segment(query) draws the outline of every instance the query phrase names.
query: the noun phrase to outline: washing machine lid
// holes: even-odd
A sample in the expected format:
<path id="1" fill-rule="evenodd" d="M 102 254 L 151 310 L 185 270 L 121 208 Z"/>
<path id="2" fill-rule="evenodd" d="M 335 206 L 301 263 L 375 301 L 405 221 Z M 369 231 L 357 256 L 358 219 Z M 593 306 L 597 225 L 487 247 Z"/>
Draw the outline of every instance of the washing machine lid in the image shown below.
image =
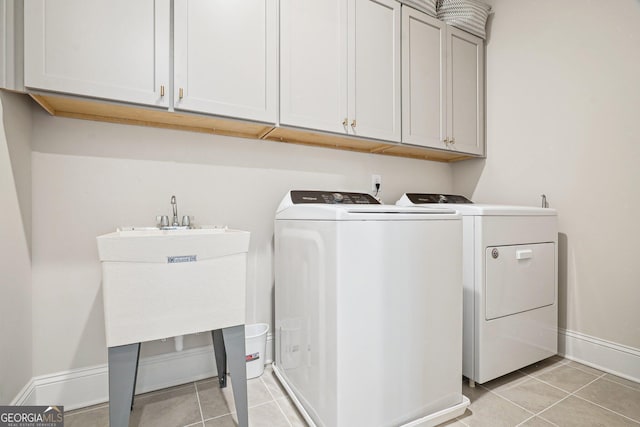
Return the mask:
<path id="1" fill-rule="evenodd" d="M 459 220 L 460 216 L 455 210 L 443 206 L 426 208 L 415 206 L 384 205 L 367 193 L 359 193 L 335 191 L 293 190 L 285 195 L 276 212 L 276 220 L 352 220 L 356 221 L 367 220 L 387 221 L 402 220 L 433 220 L 438 219 Z"/>
<path id="2" fill-rule="evenodd" d="M 440 208 L 443 206 L 454 209 L 464 216 L 470 215 L 471 216 L 557 216 L 556 209 L 526 206 L 506 205 L 480 204 L 475 204 L 463 196 L 432 193 L 405 193 L 395 204 L 399 206 L 418 206 L 428 208 Z"/>

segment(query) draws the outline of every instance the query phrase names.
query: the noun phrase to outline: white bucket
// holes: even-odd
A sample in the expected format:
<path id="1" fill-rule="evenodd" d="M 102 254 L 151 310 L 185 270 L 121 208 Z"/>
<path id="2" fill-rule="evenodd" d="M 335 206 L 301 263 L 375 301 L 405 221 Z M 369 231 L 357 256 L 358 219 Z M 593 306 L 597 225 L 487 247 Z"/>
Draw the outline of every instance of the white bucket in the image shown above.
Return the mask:
<path id="1" fill-rule="evenodd" d="M 247 379 L 255 378 L 261 376 L 264 371 L 265 362 L 266 344 L 267 333 L 269 329 L 269 325 L 265 323 L 255 324 L 245 325 L 246 366 Z"/>

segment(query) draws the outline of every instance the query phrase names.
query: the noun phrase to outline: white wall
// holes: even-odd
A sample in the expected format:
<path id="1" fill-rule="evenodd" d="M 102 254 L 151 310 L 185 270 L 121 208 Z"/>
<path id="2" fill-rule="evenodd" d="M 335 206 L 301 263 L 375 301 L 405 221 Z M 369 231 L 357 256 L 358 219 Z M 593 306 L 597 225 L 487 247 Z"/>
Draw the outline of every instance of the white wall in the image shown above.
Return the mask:
<path id="1" fill-rule="evenodd" d="M 0 404 L 9 404 L 32 378 L 32 357 L 31 262 L 29 253 L 31 210 L 31 165 L 30 137 L 31 131 L 31 112 L 30 105 L 24 97 L 0 90 L 0 205 L 1 209 L 0 224 Z"/>
<path id="2" fill-rule="evenodd" d="M 447 164 L 292 145 L 184 132 L 50 117 L 34 106 L 33 165 L 33 275 L 35 307 L 63 307 L 55 311 L 34 310 L 34 376 L 103 363 L 106 358 L 100 276 L 95 237 L 123 225 L 154 225 L 156 214 L 170 214 L 170 195 L 176 195 L 180 214 L 194 215 L 199 224 L 222 224 L 252 232 L 248 265 L 247 302 L 249 322 L 272 322 L 273 292 L 272 247 L 274 211 L 288 189 L 316 189 L 366 191 L 370 189 L 372 172 L 382 175 L 385 202 L 394 203 L 404 191 L 419 190 L 450 191 L 452 187 L 451 167 Z M 143 356 L 170 351 L 170 343 L 155 343 L 143 346 Z M 185 348 L 205 344 L 209 336 L 186 337 Z"/>
<path id="3" fill-rule="evenodd" d="M 640 223 L 636 217 L 640 209 L 640 12 L 640 0 L 617 0 L 609 2 L 578 0 L 495 0 L 486 51 L 488 159 L 458 163 L 454 167 L 454 190 L 472 196 L 475 201 L 539 205 L 541 193 L 547 194 L 551 206 L 559 211 L 560 253 L 560 326 L 570 330 L 640 349 L 640 277 L 637 260 Z"/>

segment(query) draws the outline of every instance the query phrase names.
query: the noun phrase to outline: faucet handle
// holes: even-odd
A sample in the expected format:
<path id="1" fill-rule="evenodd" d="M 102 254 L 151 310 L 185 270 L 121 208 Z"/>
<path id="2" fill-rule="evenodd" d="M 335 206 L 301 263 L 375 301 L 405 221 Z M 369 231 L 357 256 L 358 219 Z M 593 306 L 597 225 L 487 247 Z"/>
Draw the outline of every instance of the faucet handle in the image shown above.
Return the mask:
<path id="1" fill-rule="evenodd" d="M 182 226 L 185 227 L 190 227 L 191 225 L 191 217 L 187 215 L 184 215 L 182 218 Z"/>
<path id="2" fill-rule="evenodd" d="M 163 215 L 161 216 L 156 216 L 156 220 L 159 227 L 159 228 L 168 227 L 169 225 L 169 219 L 167 215 Z"/>

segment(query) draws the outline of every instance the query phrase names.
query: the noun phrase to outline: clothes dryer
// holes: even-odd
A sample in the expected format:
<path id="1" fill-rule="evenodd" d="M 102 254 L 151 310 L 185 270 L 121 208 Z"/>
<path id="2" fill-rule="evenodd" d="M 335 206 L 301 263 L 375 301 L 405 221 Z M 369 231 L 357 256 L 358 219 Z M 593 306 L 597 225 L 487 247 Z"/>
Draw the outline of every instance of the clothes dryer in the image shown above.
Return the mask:
<path id="1" fill-rule="evenodd" d="M 311 426 L 349 427 L 358 426 L 434 426 L 462 414 L 470 401 L 461 392 L 462 308 L 462 272 L 461 217 L 452 210 L 434 210 L 381 204 L 369 194 L 319 191 L 290 191 L 277 209 L 275 224 L 275 374 Z"/>
<path id="2" fill-rule="evenodd" d="M 456 209 L 463 217 L 463 281 L 464 285 L 463 373 L 473 387 L 475 382 L 483 383 L 556 354 L 557 349 L 557 214 L 554 209 L 533 207 L 474 204 L 463 196 L 425 193 L 405 193 L 396 205 Z"/>

